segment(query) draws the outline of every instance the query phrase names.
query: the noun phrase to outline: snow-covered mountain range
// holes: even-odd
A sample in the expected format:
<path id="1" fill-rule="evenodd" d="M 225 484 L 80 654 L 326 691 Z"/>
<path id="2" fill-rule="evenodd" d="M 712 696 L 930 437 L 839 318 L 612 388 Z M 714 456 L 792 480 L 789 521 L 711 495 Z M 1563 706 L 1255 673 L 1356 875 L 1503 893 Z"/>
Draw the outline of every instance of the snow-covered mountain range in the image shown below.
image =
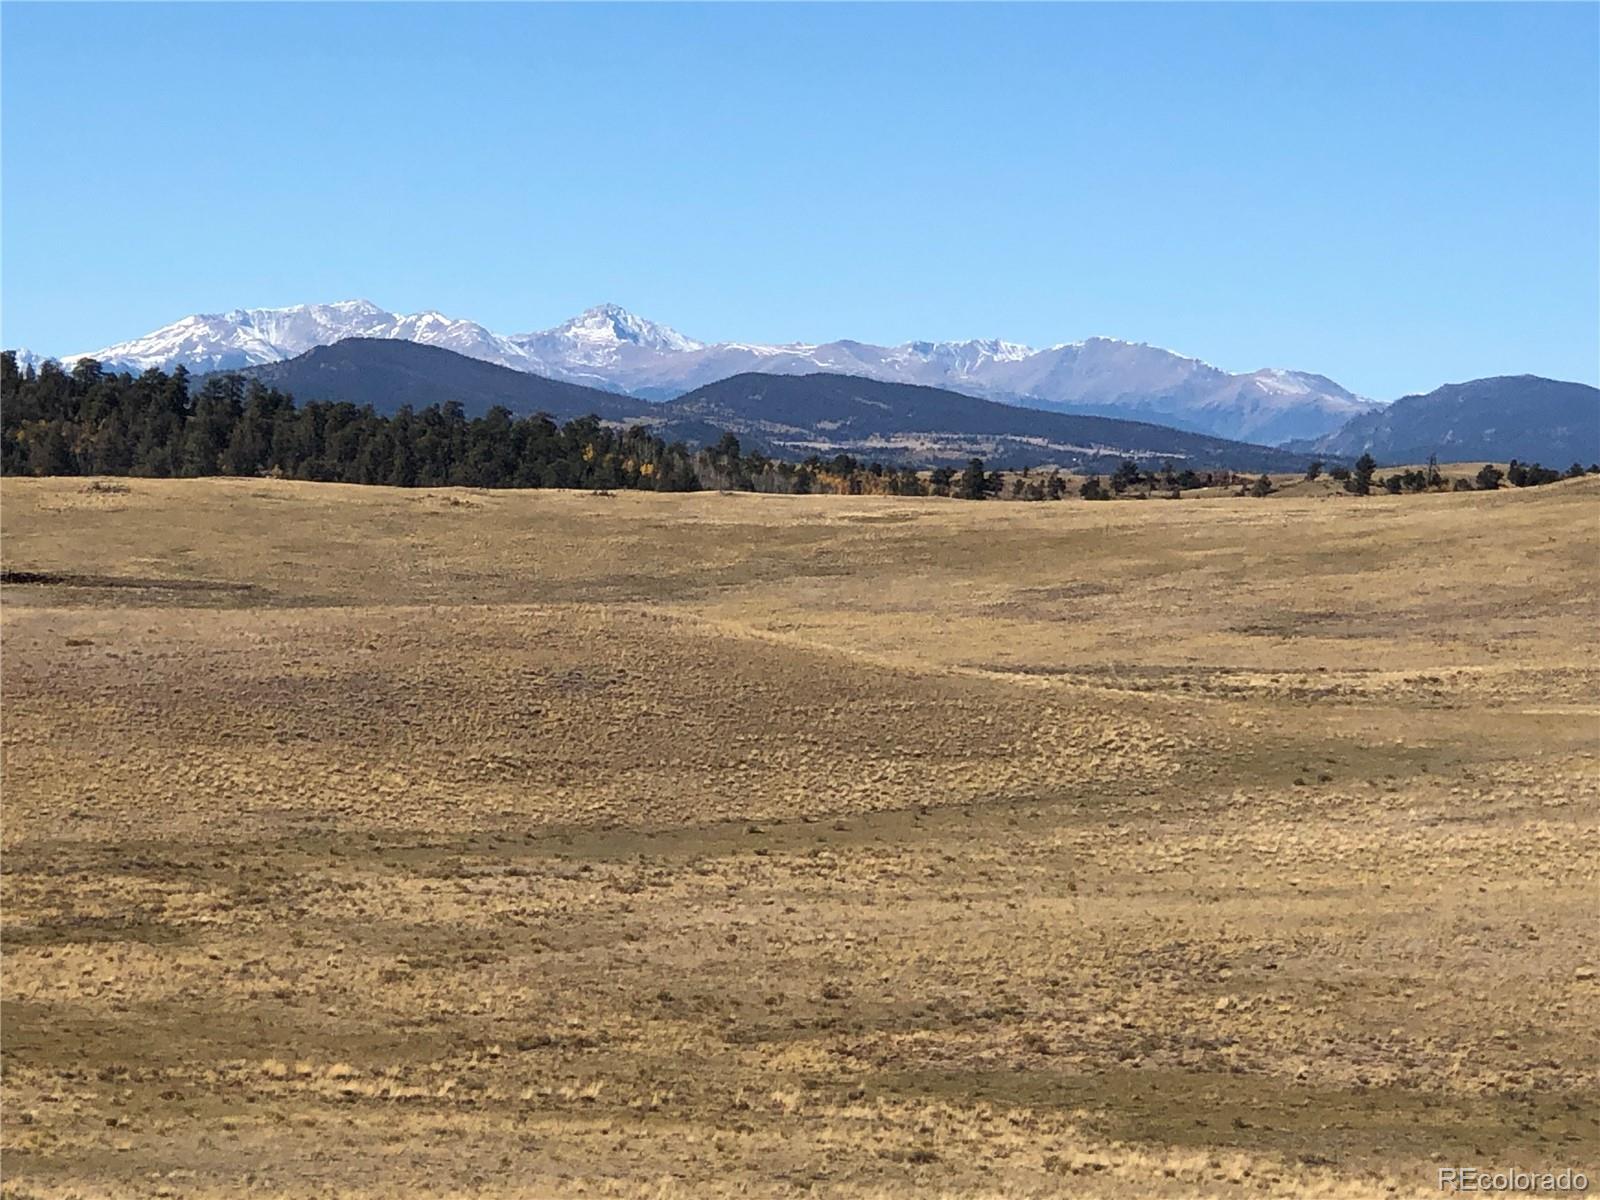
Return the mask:
<path id="1" fill-rule="evenodd" d="M 1040 408 L 1144 420 L 1233 439 L 1273 444 L 1330 433 L 1355 415 L 1381 408 L 1320 375 L 1271 368 L 1238 375 L 1158 347 L 1100 337 L 1038 349 L 1007 341 L 912 342 L 890 347 L 849 340 L 778 345 L 700 342 L 613 305 L 599 305 L 549 330 L 499 335 L 476 323 L 431 312 L 401 316 L 362 299 L 335 303 L 193 315 L 139 338 L 62 360 L 93 357 L 112 369 L 172 368 L 180 363 L 197 372 L 231 369 L 286 359 L 349 337 L 396 338 L 434 346 L 523 371 L 652 399 L 667 399 L 743 371 L 782 374 L 841 373 L 894 382 L 928 385 Z"/>

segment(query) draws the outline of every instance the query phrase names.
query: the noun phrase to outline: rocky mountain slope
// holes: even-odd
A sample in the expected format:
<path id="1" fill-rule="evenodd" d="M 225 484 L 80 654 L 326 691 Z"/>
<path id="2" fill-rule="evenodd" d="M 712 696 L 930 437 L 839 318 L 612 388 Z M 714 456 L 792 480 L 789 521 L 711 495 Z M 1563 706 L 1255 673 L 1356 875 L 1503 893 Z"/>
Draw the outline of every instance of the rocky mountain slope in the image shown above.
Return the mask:
<path id="1" fill-rule="evenodd" d="M 1525 375 L 1487 378 L 1442 386 L 1427 394 L 1406 396 L 1381 411 L 1357 416 L 1336 432 L 1294 448 L 1352 458 L 1368 452 L 1382 464 L 1418 463 L 1435 454 L 1441 461 L 1521 459 L 1562 467 L 1576 460 L 1586 465 L 1600 460 L 1600 389 L 1583 384 Z"/>

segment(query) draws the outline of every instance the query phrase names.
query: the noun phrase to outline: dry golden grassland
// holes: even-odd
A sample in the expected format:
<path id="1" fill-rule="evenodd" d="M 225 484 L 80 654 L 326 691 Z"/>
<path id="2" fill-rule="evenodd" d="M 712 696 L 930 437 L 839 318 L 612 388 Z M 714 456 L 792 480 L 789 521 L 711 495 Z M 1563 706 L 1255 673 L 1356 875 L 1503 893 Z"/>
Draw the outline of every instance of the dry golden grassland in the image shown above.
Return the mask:
<path id="1" fill-rule="evenodd" d="M 824 497 L 407 491 L 250 480 L 88 482 L 8 479 L 3 486 L 3 1187 L 5 1196 L 1113 1197 L 1434 1195 L 1438 1165 L 1597 1168 L 1600 804 L 1600 479 L 1491 494 L 1032 504 Z"/>

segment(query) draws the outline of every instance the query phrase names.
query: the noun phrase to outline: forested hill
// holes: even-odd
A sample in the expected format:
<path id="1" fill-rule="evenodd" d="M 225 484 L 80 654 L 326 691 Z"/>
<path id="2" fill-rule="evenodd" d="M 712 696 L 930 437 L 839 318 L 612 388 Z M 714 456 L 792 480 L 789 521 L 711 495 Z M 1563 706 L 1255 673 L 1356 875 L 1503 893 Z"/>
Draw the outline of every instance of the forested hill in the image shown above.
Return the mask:
<path id="1" fill-rule="evenodd" d="M 237 373 L 305 401 L 346 401 L 359 407 L 369 405 L 380 415 L 391 416 L 407 405 L 415 409 L 456 400 L 468 418 L 483 416 L 497 404 L 516 417 L 545 413 L 559 422 L 593 414 L 607 421 L 632 422 L 655 410 L 649 401 L 546 378 L 465 356 L 446 349 L 402 340 L 352 337 L 329 346 L 319 346 L 293 359 L 240 369 Z"/>
<path id="2" fill-rule="evenodd" d="M 994 465 L 1019 466 L 1050 463 L 1107 471 L 1126 456 L 1145 462 L 1168 460 L 1196 470 L 1220 468 L 1253 472 L 1299 470 L 1305 466 L 1305 455 L 1136 421 L 1048 412 L 969 396 L 943 389 L 833 374 L 777 375 L 748 373 L 706 385 L 662 406 L 677 420 L 691 419 L 761 442 L 783 457 L 840 452 L 922 464 L 963 462 L 975 454 Z"/>
<path id="3" fill-rule="evenodd" d="M 662 404 L 550 379 L 471 358 L 443 348 L 384 338 L 351 338 L 284 361 L 242 369 L 239 374 L 304 400 L 370 404 L 380 416 L 456 400 L 470 419 L 499 406 L 518 416 L 543 411 L 562 421 L 593 413 L 609 423 L 644 423 L 665 440 L 707 446 L 731 430 L 747 447 L 786 461 L 846 455 L 901 467 L 961 466 L 978 456 L 993 466 L 1016 467 L 1047 464 L 1109 472 L 1126 456 L 1152 464 L 1167 460 L 1192 469 L 1297 470 L 1304 466 L 1304 455 L 1136 421 L 1049 412 L 974 397 L 943 389 L 827 373 L 800 375 L 744 373 L 702 387 Z"/>

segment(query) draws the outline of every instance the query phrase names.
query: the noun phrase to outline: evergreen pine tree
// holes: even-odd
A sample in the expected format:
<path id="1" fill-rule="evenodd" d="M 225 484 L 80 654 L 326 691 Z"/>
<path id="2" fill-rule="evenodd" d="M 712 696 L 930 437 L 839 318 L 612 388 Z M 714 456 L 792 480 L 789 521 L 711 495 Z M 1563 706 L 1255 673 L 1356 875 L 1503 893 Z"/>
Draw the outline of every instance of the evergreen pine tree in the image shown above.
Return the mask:
<path id="1" fill-rule="evenodd" d="M 964 499 L 973 500 L 983 500 L 988 492 L 983 460 L 974 456 L 969 462 L 961 476 L 959 488 L 959 496 Z"/>
<path id="2" fill-rule="evenodd" d="M 1377 464 L 1369 453 L 1365 453 L 1357 461 L 1351 474 L 1345 485 L 1347 491 L 1359 495 L 1370 495 L 1373 475 Z"/>

